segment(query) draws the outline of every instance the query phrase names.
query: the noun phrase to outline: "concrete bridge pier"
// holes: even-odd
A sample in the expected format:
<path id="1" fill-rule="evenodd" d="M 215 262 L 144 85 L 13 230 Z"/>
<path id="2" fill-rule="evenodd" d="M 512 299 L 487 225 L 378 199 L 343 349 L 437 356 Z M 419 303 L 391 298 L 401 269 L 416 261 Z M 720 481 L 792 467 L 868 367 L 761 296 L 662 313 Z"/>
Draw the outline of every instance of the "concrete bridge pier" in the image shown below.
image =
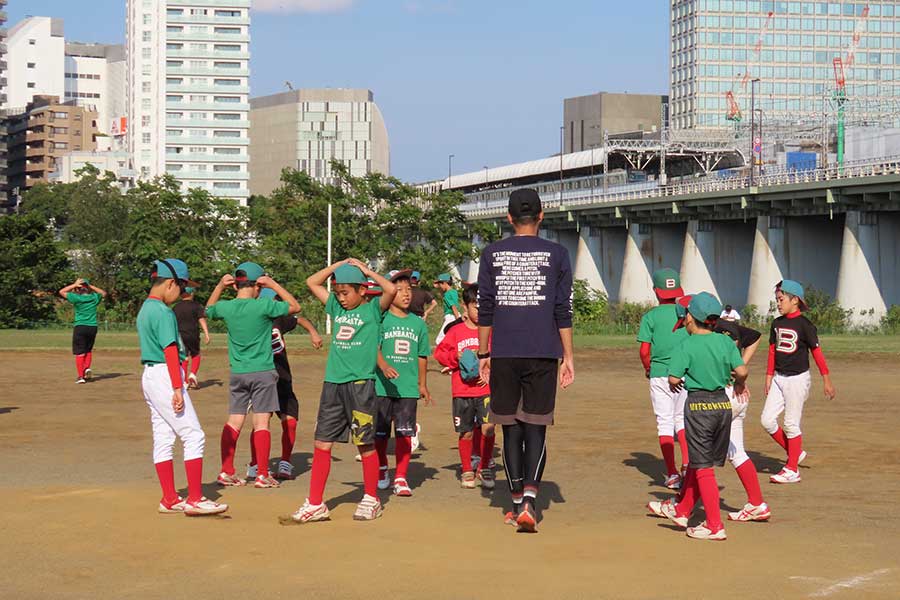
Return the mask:
<path id="1" fill-rule="evenodd" d="M 652 247 L 652 238 L 651 229 L 632 222 L 628 229 L 622 266 L 618 300 L 622 302 L 645 303 L 655 303 L 656 299 L 652 289 L 652 281 L 650 268 L 645 256 L 647 249 Z"/>
<path id="2" fill-rule="evenodd" d="M 852 211 L 846 213 L 838 274 L 836 300 L 843 308 L 852 310 L 851 321 L 858 326 L 877 325 L 887 309 L 887 304 L 882 294 L 883 285 L 886 279 L 895 281 L 897 273 L 896 266 L 897 262 L 896 247 L 891 255 L 881 253 L 879 213 Z M 882 266 L 882 258 L 886 262 Z"/>
<path id="3" fill-rule="evenodd" d="M 583 279 L 587 281 L 590 288 L 595 289 L 609 296 L 609 292 L 601 274 L 602 262 L 600 236 L 591 236 L 592 228 L 588 226 L 582 226 L 578 232 L 577 249 L 573 258 L 573 275 L 575 279 Z"/>
<path id="4" fill-rule="evenodd" d="M 708 222 L 702 224 L 696 220 L 690 220 L 687 225 L 684 242 L 681 264 L 681 281 L 684 291 L 690 294 L 705 291 L 719 297 L 720 295 L 714 282 L 712 269 L 714 265 L 715 245 L 714 234 Z"/>
<path id="5" fill-rule="evenodd" d="M 770 305 L 774 300 L 774 288 L 777 283 L 786 277 L 783 274 L 787 267 L 787 246 L 785 237 L 784 218 L 776 217 L 774 221 L 768 216 L 759 216 L 756 220 L 755 235 L 753 244 L 747 301 L 747 305 L 754 305 L 761 314 L 766 314 L 769 310 Z"/>

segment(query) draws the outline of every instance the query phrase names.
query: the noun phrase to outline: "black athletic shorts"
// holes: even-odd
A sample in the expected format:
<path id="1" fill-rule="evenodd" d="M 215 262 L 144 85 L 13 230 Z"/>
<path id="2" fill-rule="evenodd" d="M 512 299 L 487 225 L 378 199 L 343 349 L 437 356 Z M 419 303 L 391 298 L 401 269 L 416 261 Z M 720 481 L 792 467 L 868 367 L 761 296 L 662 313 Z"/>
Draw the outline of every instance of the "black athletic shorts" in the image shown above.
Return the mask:
<path id="1" fill-rule="evenodd" d="M 396 398 L 377 396 L 376 401 L 376 416 L 375 437 L 380 438 L 389 438 L 391 434 L 391 425 L 393 422 L 395 436 L 411 437 L 415 435 L 416 429 L 418 398 Z"/>
<path id="2" fill-rule="evenodd" d="M 481 396 L 477 397 L 456 397 L 452 398 L 452 414 L 456 433 L 465 433 L 473 431 L 475 427 L 488 423 L 488 419 L 491 403 L 491 396 Z"/>
<path id="3" fill-rule="evenodd" d="M 724 465 L 728 453 L 732 416 L 732 405 L 724 390 L 712 391 L 689 391 L 684 410 L 684 418 L 690 468 L 698 469 Z"/>
<path id="4" fill-rule="evenodd" d="M 279 405 L 279 409 L 277 413 L 279 417 L 286 416 L 291 417 L 298 421 L 299 417 L 299 403 L 297 398 L 294 393 L 292 386 L 292 381 L 279 379 L 277 386 L 277 390 Z"/>
<path id="5" fill-rule="evenodd" d="M 363 380 L 338 384 L 324 382 L 318 412 L 315 434 L 316 441 L 346 443 L 349 435 L 352 443 L 356 446 L 374 444 L 376 403 L 374 380 Z"/>
<path id="6" fill-rule="evenodd" d="M 98 326 L 79 325 L 74 327 L 72 341 L 72 351 L 74 355 L 81 355 L 92 351 L 95 342 Z"/>
<path id="7" fill-rule="evenodd" d="M 502 425 L 511 425 L 519 421 L 539 425 L 549 425 L 553 423 L 557 385 L 558 359 L 552 358 L 492 358 L 490 374 L 490 422 Z"/>
<path id="8" fill-rule="evenodd" d="M 200 339 L 199 334 L 196 336 L 186 336 L 182 335 L 182 340 L 187 356 L 192 357 L 200 355 Z"/>

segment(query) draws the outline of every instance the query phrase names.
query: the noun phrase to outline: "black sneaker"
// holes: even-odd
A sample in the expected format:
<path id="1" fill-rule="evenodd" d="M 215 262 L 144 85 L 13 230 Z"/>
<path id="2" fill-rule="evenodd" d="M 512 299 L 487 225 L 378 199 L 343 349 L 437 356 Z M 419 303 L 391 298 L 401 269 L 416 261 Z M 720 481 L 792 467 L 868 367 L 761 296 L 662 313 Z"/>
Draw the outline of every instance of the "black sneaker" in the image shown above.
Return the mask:
<path id="1" fill-rule="evenodd" d="M 492 469 L 486 468 L 478 471 L 477 477 L 481 482 L 481 487 L 485 489 L 492 490 L 495 488 L 495 475 Z"/>

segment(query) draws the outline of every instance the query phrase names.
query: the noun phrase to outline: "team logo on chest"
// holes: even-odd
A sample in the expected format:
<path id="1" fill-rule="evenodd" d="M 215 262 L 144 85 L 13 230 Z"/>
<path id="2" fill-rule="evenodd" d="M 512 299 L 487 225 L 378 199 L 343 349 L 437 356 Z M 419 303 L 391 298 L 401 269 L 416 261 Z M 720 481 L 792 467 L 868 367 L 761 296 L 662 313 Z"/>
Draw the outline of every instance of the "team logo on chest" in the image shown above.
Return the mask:
<path id="1" fill-rule="evenodd" d="M 351 340 L 354 336 L 356 332 L 356 328 L 348 325 L 341 325 L 335 334 L 335 340 L 347 341 Z"/>
<path id="2" fill-rule="evenodd" d="M 783 353 L 790 354 L 794 353 L 798 349 L 798 344 L 797 344 L 799 336 L 796 330 L 784 328 L 776 328 L 776 350 Z"/>

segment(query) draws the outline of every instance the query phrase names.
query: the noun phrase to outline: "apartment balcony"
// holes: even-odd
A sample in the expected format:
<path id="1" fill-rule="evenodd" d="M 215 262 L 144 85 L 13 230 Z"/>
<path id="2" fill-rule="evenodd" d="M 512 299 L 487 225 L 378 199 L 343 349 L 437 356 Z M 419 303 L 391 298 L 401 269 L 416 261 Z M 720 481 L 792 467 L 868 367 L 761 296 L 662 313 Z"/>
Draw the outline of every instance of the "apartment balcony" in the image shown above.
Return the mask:
<path id="1" fill-rule="evenodd" d="M 191 94 L 202 93 L 225 94 L 249 94 L 249 85 L 232 86 L 224 85 L 211 85 L 167 84 L 166 89 L 166 93 L 178 93 Z"/>
<path id="2" fill-rule="evenodd" d="M 224 180 L 232 181 L 236 180 L 241 181 L 249 181 L 249 172 L 229 172 L 207 171 L 174 170 L 168 172 L 180 180 L 201 180 L 205 181 Z"/>
<path id="3" fill-rule="evenodd" d="M 208 119 L 201 120 L 199 119 L 179 119 L 170 117 L 166 119 L 166 127 L 191 128 L 240 128 L 245 129 L 250 127 L 250 120 L 230 120 Z"/>
<path id="4" fill-rule="evenodd" d="M 170 0 L 168 4 L 168 8 L 177 8 L 183 6 L 187 7 L 208 6 L 212 6 L 218 9 L 250 8 L 252 0 Z"/>
<path id="5" fill-rule="evenodd" d="M 212 136 L 200 137 L 178 136 L 166 136 L 166 145 L 219 146 L 249 146 L 249 138 L 243 137 L 218 137 Z"/>
<path id="6" fill-rule="evenodd" d="M 217 33 L 213 32 L 203 33 L 177 32 L 167 32 L 166 37 L 166 41 L 177 42 L 206 42 L 227 43 L 250 42 L 250 35 L 247 33 Z"/>
<path id="7" fill-rule="evenodd" d="M 38 157 L 42 157 L 47 156 L 51 153 L 47 147 L 40 146 L 42 147 L 26 147 L 25 152 L 25 158 Z"/>
<path id="8" fill-rule="evenodd" d="M 198 76 L 235 77 L 248 77 L 251 71 L 247 68 L 194 68 L 187 66 L 182 67 L 166 67 L 166 75 L 171 76 L 183 75 L 186 76 Z"/>
<path id="9" fill-rule="evenodd" d="M 230 25 L 250 25 L 250 20 L 249 16 L 232 17 L 220 16 L 208 16 L 183 14 L 185 15 L 171 15 L 166 17 L 167 23 L 178 24 L 210 24 L 227 26 Z"/>
<path id="10" fill-rule="evenodd" d="M 187 162 L 230 163 L 249 163 L 249 154 L 227 155 L 215 154 L 209 153 L 203 154 L 181 153 L 166 153 L 165 158 L 166 162 Z"/>
<path id="11" fill-rule="evenodd" d="M 192 50 L 185 48 L 180 50 L 166 49 L 166 58 L 179 58 L 214 59 L 249 60 L 250 56 L 249 51 L 244 50 L 234 51 L 217 51 L 209 49 L 203 50 Z"/>
<path id="12" fill-rule="evenodd" d="M 250 103 L 218 103 L 184 102 L 166 101 L 166 110 L 179 110 L 183 111 L 200 110 L 223 111 L 250 111 Z"/>

